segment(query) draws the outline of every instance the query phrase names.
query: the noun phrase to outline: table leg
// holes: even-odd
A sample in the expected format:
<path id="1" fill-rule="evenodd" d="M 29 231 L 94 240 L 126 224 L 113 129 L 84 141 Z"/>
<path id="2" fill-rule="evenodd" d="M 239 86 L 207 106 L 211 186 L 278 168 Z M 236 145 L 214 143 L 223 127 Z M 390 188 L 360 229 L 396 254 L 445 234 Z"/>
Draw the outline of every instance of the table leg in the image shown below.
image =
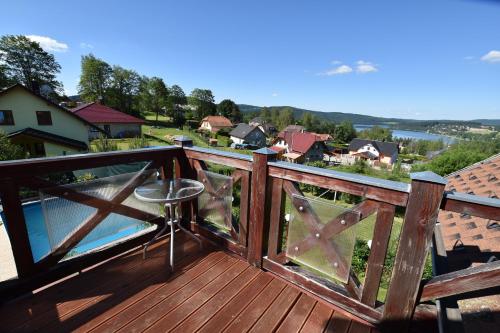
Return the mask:
<path id="1" fill-rule="evenodd" d="M 170 224 L 171 228 L 170 245 L 170 265 L 172 272 L 174 269 L 174 244 L 175 224 L 175 208 L 174 204 L 170 204 L 169 206 L 170 210 Z"/>
<path id="2" fill-rule="evenodd" d="M 169 222 L 167 214 L 165 214 L 164 225 L 160 231 L 148 242 L 144 245 L 143 250 L 143 259 L 146 259 L 147 253 L 147 248 L 161 236 L 165 232 L 168 227 Z"/>

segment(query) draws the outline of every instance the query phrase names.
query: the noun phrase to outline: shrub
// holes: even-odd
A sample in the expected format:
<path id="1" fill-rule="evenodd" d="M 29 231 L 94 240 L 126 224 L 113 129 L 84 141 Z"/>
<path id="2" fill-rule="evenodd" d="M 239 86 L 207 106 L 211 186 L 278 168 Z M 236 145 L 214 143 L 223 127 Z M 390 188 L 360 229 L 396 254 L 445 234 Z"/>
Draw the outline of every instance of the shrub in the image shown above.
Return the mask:
<path id="1" fill-rule="evenodd" d="M 136 149 L 145 148 L 149 146 L 149 143 L 147 139 L 143 136 L 141 137 L 136 137 L 131 140 L 129 145 L 129 149 Z"/>
<path id="2" fill-rule="evenodd" d="M 116 142 L 112 140 L 107 137 L 100 135 L 98 139 L 94 141 L 94 146 L 91 150 L 94 152 L 103 152 L 114 151 L 118 150 L 118 147 Z"/>

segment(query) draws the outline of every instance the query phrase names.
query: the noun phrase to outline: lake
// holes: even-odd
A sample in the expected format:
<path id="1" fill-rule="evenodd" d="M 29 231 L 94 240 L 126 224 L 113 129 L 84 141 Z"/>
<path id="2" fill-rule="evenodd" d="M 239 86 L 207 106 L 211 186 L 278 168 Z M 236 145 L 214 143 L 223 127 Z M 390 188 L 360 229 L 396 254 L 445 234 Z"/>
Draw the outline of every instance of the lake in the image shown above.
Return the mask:
<path id="1" fill-rule="evenodd" d="M 393 129 L 392 132 L 393 137 L 398 138 L 406 138 L 418 140 L 427 140 L 436 141 L 442 139 L 445 144 L 451 144 L 456 140 L 452 137 L 446 136 L 445 135 L 435 134 L 425 132 L 413 131 L 401 130 Z M 362 131 L 373 127 L 373 125 L 354 124 L 354 128 L 358 131 Z M 387 126 L 381 125 L 380 127 L 389 127 Z"/>

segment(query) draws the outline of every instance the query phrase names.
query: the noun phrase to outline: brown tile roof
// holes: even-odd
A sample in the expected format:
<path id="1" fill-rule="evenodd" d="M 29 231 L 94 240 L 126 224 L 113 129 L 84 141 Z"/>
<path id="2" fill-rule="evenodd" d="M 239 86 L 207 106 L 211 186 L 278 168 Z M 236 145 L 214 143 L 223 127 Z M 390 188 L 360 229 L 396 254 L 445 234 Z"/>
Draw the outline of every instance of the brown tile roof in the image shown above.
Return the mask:
<path id="1" fill-rule="evenodd" d="M 500 222 L 476 217 L 471 215 L 445 211 L 440 211 L 438 219 L 441 225 L 442 235 L 447 254 L 449 271 L 453 271 L 486 263 L 493 256 L 500 260 Z M 496 198 L 500 197 L 500 154 L 492 157 L 451 174 L 447 176 L 448 182 L 445 190 Z M 491 332 L 491 328 L 500 325 L 500 294 L 476 298 L 466 298 L 458 301 L 466 333 Z"/>
<path id="2" fill-rule="evenodd" d="M 441 211 L 438 220 L 441 224 L 444 242 L 448 255 L 450 269 L 454 270 L 464 268 L 488 260 L 491 255 L 500 253 L 500 222 L 489 220 L 468 215 L 453 212 Z M 454 191 L 487 197 L 500 198 L 500 153 L 490 158 L 453 173 L 447 176 L 448 183 L 446 187 L 446 191 Z"/>
<path id="3" fill-rule="evenodd" d="M 233 125 L 229 119 L 225 117 L 221 116 L 208 116 L 202 119 L 204 120 L 201 121 L 206 121 L 210 123 L 211 126 L 216 127 L 232 127 Z"/>

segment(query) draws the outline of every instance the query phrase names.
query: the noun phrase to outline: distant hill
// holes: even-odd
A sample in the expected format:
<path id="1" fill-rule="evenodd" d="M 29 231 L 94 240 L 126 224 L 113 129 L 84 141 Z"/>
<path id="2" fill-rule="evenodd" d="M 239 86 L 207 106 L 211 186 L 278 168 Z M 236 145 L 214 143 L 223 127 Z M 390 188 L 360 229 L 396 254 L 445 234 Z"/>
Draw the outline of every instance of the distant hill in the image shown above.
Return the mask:
<path id="1" fill-rule="evenodd" d="M 314 115 L 320 119 L 328 120 L 337 123 L 344 121 L 349 121 L 354 124 L 375 125 L 388 125 L 400 128 L 409 128 L 424 126 L 429 124 L 444 123 L 460 123 L 489 125 L 500 126 L 500 119 L 481 119 L 466 121 L 444 120 L 417 120 L 413 119 L 391 118 L 379 117 L 352 113 L 332 112 L 325 112 L 303 109 L 294 107 L 290 107 L 293 111 L 295 119 L 300 119 L 305 111 Z M 252 112 L 260 112 L 262 107 L 245 104 L 239 104 L 238 106 L 243 113 Z M 271 106 L 268 110 L 288 108 L 288 106 Z"/>

